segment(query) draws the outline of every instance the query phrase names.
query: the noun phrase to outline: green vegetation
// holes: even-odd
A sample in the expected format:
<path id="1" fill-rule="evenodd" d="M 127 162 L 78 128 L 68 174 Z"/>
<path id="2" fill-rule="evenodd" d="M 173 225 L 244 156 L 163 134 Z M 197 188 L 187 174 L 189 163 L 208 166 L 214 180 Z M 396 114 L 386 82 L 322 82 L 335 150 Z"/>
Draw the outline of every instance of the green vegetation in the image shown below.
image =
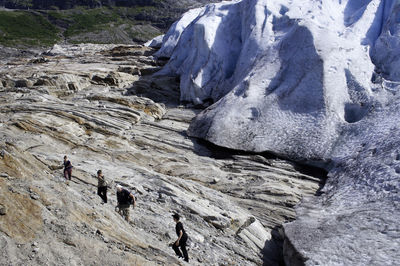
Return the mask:
<path id="1" fill-rule="evenodd" d="M 100 30 L 106 28 L 106 25 L 110 23 L 117 22 L 120 20 L 116 13 L 111 10 L 105 9 L 93 9 L 89 10 L 79 9 L 75 9 L 70 11 L 65 11 L 51 12 L 50 15 L 56 15 L 60 19 L 62 19 L 70 23 L 69 26 L 64 33 L 64 36 L 70 37 L 76 34 L 95 31 Z"/>
<path id="2" fill-rule="evenodd" d="M 121 8 L 108 8 L 86 9 L 82 7 L 65 11 L 50 11 L 49 14 L 55 18 L 66 21 L 70 23 L 64 34 L 67 37 L 82 33 L 93 32 L 110 28 L 110 24 L 112 27 L 124 24 L 133 25 L 137 24 L 139 22 L 134 18 L 140 14 L 143 15 L 155 9 L 154 7 Z"/>
<path id="3" fill-rule="evenodd" d="M 56 43 L 59 39 L 58 34 L 59 30 L 46 19 L 42 16 L 28 11 L 15 11 L 11 12 L 7 11 L 0 11 L 0 44 L 8 46 L 48 46 Z"/>
<path id="4" fill-rule="evenodd" d="M 126 43 L 132 41 L 145 41 L 163 33 L 158 27 L 151 26 L 154 24 L 159 25 L 167 21 L 171 20 L 171 14 L 166 14 L 160 10 L 152 6 L 146 6 L 144 7 L 133 7 L 129 8 L 123 7 L 109 7 L 90 9 L 79 7 L 73 9 L 65 10 L 27 11 L 0 11 L 0 44 L 8 46 L 19 46 L 23 45 L 32 46 L 49 46 L 63 39 L 73 43 L 85 42 L 102 43 L 111 43 L 115 42 Z"/>

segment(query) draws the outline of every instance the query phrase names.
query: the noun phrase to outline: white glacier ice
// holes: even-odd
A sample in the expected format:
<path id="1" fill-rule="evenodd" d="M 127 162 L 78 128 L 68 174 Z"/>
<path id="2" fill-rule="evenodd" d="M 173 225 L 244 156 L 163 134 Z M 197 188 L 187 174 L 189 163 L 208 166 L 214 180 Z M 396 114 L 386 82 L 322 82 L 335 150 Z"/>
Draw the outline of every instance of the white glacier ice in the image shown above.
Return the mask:
<path id="1" fill-rule="evenodd" d="M 163 44 L 161 48 L 156 54 L 157 57 L 170 57 L 176 45 L 180 38 L 182 33 L 185 29 L 199 14 L 202 10 L 201 8 L 195 8 L 197 9 L 192 9 L 186 12 L 181 18 L 181 19 L 175 22 L 164 36 L 162 40 Z"/>
<path id="2" fill-rule="evenodd" d="M 145 43 L 144 42 L 144 46 L 155 48 L 161 48 L 161 47 L 163 43 L 163 41 L 164 35 L 160 35 L 150 40 Z"/>
<path id="3" fill-rule="evenodd" d="M 298 219 L 284 226 L 288 242 L 299 253 L 299 257 L 287 262 L 295 264 L 297 258 L 309 265 L 373 265 L 393 265 L 400 245 L 400 132 L 400 0 L 309 0 L 301 1 L 279 0 L 243 0 L 222 2 L 191 11 L 175 24 L 165 36 L 163 46 L 157 56 L 171 58 L 159 75 L 180 75 L 181 100 L 201 104 L 208 101 L 215 102 L 196 117 L 188 131 L 191 136 L 200 137 L 220 146 L 255 152 L 269 151 L 292 159 L 310 162 L 324 162 L 329 169 L 329 178 L 322 196 L 306 200 L 298 208 Z"/>

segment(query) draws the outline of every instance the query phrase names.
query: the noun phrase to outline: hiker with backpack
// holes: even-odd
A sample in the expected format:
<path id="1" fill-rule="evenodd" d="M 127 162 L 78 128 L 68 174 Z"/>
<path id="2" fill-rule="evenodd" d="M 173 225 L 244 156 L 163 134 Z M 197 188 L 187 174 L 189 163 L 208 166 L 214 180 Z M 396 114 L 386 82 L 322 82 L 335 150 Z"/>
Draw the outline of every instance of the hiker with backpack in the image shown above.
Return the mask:
<path id="1" fill-rule="evenodd" d="M 64 169 L 64 175 L 65 179 L 70 180 L 71 180 L 72 176 L 72 169 L 73 167 L 70 161 L 69 161 L 67 156 L 65 154 L 64 159 L 64 163 L 63 161 Z"/>
<path id="2" fill-rule="evenodd" d="M 133 194 L 126 189 L 121 186 L 122 185 L 118 185 L 116 186 L 117 190 L 117 194 L 116 192 L 118 204 L 115 209 L 120 213 L 120 215 L 124 217 L 127 222 L 129 222 L 129 208 L 131 204 L 134 209 L 136 205 L 136 200 Z"/>
<path id="3" fill-rule="evenodd" d="M 185 261 L 189 262 L 188 254 L 186 249 L 186 245 L 188 238 L 188 237 L 183 227 L 182 221 L 181 223 L 179 214 L 175 213 L 174 215 L 173 213 L 173 219 L 176 224 L 175 230 L 178 237 L 178 238 L 172 245 L 172 247 L 176 254 L 179 258 L 183 257 Z M 182 255 L 183 252 L 183 256 Z"/>
<path id="4" fill-rule="evenodd" d="M 98 190 L 97 194 L 101 197 L 104 203 L 107 203 L 107 182 L 105 179 L 105 178 L 102 173 L 102 170 L 98 170 L 97 173 L 98 186 Z"/>

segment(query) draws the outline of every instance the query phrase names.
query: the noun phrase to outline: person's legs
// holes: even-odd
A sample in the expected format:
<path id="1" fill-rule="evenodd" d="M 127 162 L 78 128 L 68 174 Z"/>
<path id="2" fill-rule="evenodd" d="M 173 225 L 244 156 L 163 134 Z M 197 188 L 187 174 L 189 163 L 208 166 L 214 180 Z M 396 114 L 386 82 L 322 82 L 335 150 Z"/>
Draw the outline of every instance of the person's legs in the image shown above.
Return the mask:
<path id="1" fill-rule="evenodd" d="M 187 254 L 186 243 L 187 239 L 184 239 L 186 240 L 180 242 L 180 247 L 182 251 L 184 259 L 187 262 L 189 262 L 188 253 Z"/>
<path id="2" fill-rule="evenodd" d="M 72 168 L 68 169 L 67 168 L 68 179 L 71 180 L 72 176 Z"/>
<path id="3" fill-rule="evenodd" d="M 106 185 L 103 189 L 104 196 L 103 197 L 104 202 L 107 203 L 107 188 Z"/>
<path id="4" fill-rule="evenodd" d="M 119 204 L 116 208 L 117 212 L 122 216 L 124 216 L 122 214 L 122 210 Z"/>
<path id="5" fill-rule="evenodd" d="M 125 220 L 129 222 L 129 213 L 130 215 L 129 210 L 129 206 L 127 207 L 122 207 L 122 215 L 125 219 Z"/>
<path id="6" fill-rule="evenodd" d="M 179 246 L 177 246 L 176 247 L 175 242 L 172 247 L 178 257 L 182 257 L 182 254 L 179 248 Z"/>
<path id="7" fill-rule="evenodd" d="M 66 168 L 64 171 L 64 178 L 68 180 L 68 171 Z"/>
<path id="8" fill-rule="evenodd" d="M 101 197 L 105 204 L 106 202 L 107 204 L 107 194 L 106 196 L 107 191 L 107 187 L 98 187 L 98 195 Z"/>

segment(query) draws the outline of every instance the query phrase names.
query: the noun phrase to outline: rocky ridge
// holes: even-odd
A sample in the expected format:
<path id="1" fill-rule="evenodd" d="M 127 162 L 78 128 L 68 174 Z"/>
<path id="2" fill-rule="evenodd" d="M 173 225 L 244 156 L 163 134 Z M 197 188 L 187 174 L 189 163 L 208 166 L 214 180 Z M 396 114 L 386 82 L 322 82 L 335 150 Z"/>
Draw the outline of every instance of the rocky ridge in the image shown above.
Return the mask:
<path id="1" fill-rule="evenodd" d="M 281 223 L 295 219 L 294 206 L 305 196 L 314 195 L 324 181 L 323 174 L 306 169 L 300 165 L 267 155 L 245 154 L 212 146 L 187 136 L 186 131 L 191 120 L 200 110 L 179 104 L 179 84 L 175 78 L 150 76 L 166 62 L 152 59 L 153 49 L 139 46 L 94 45 L 61 45 L 41 54 L 30 53 L 6 57 L 0 64 L 0 243 L 3 252 L 0 264 L 17 264 L 44 265 L 53 264 L 86 265 L 101 262 L 110 265 L 171 265 L 184 263 L 175 258 L 172 249 L 168 246 L 175 238 L 171 213 L 177 211 L 184 217 L 184 224 L 191 238 L 189 253 L 192 265 L 261 265 L 277 265 L 282 263 L 282 237 L 280 233 Z M 120 184 L 132 190 L 138 198 L 137 208 L 131 211 L 132 223 L 127 223 L 114 211 L 115 201 L 114 184 Z M 109 191 L 109 203 L 104 205 L 96 194 L 96 181 L 93 175 L 101 168 L 113 187 Z M 72 182 L 65 182 L 60 167 L 62 158 L 66 153 L 74 166 Z"/>
<path id="2" fill-rule="evenodd" d="M 109 7 L 113 7 L 117 6 L 124 7 L 149 6 L 164 7 L 169 7 L 167 8 L 175 7 L 176 9 L 183 8 L 194 7 L 205 4 L 211 2 L 215 2 L 217 1 L 199 0 L 181 0 L 177 1 L 169 0 L 106 0 L 88 0 L 84 1 L 80 0 L 70 0 L 66 1 L 54 0 L 49 0 L 45 1 L 39 0 L 23 1 L 10 1 L 4 0 L 0 2 L 0 7 L 11 8 L 25 8 L 30 7 L 30 9 L 70 9 L 79 6 L 84 6 L 90 8 L 103 7 L 101 6 Z M 30 5 L 25 2 L 31 2 L 31 5 Z"/>

